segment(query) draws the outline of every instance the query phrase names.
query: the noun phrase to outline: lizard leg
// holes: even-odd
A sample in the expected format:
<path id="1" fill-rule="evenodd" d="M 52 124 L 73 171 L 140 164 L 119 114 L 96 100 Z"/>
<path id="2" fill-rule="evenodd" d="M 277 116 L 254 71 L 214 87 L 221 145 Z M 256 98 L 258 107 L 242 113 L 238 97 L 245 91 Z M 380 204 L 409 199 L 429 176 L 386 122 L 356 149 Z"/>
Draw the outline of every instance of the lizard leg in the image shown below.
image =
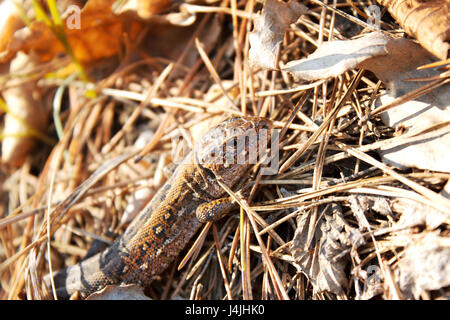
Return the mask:
<path id="1" fill-rule="evenodd" d="M 196 210 L 196 216 L 199 221 L 203 223 L 213 221 L 217 221 L 228 213 L 233 209 L 236 208 L 236 205 L 230 197 L 224 197 L 226 198 L 221 198 L 213 200 L 209 202 L 206 202 L 198 206 Z"/>

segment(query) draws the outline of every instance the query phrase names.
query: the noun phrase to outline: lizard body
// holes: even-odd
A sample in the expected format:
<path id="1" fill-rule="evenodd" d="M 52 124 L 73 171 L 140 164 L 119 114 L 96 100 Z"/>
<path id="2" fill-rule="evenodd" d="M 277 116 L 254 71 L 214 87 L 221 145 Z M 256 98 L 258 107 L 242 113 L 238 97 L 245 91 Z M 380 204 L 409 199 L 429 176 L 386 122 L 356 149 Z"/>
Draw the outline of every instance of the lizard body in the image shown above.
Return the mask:
<path id="1" fill-rule="evenodd" d="M 57 272 L 54 276 L 58 297 L 67 298 L 78 290 L 83 298 L 109 284 L 138 283 L 145 287 L 172 262 L 204 222 L 218 220 L 232 208 L 230 199 L 224 198 L 225 192 L 217 182 L 218 178 L 229 187 L 233 187 L 245 174 L 253 163 L 249 157 L 245 163 L 237 162 L 238 154 L 245 154 L 250 157 L 258 142 L 250 139 L 243 148 L 230 148 L 230 142 L 250 135 L 271 128 L 271 121 L 261 118 L 245 117 L 229 118 L 206 133 L 201 140 L 198 149 L 194 149 L 179 165 L 171 177 L 116 241 L 107 249 L 77 264 Z"/>

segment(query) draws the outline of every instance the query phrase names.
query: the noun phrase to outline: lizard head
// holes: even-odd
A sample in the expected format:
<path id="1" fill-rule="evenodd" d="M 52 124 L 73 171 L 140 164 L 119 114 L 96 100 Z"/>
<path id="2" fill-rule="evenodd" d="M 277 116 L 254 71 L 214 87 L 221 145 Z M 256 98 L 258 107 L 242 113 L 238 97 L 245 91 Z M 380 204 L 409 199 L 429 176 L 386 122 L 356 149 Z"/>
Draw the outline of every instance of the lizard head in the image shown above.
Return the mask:
<path id="1" fill-rule="evenodd" d="M 230 188 L 243 178 L 251 166 L 255 165 L 265 154 L 270 142 L 270 131 L 272 127 L 272 122 L 268 119 L 256 117 L 233 117 L 224 121 L 217 126 L 209 130 L 202 138 L 194 150 L 195 159 L 200 169 L 205 184 L 205 191 L 213 197 L 219 197 L 225 192 L 217 182 L 218 178 Z"/>

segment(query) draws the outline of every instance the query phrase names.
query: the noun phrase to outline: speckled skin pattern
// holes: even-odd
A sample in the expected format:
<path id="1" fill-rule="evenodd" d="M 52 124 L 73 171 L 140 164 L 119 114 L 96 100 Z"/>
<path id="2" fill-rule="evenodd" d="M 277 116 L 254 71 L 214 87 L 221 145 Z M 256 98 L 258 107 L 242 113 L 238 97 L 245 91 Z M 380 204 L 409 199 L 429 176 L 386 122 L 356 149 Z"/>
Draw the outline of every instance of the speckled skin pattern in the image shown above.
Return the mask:
<path id="1" fill-rule="evenodd" d="M 116 241 L 107 249 L 77 264 L 60 271 L 54 275 L 58 298 L 67 298 L 77 291 L 84 298 L 110 284 L 135 283 L 145 286 L 149 285 L 153 278 L 165 270 L 172 261 L 176 258 L 203 223 L 220 219 L 233 208 L 231 198 L 224 197 L 225 193 L 216 180 L 219 179 L 231 188 L 242 179 L 254 162 L 240 163 L 236 161 L 239 152 L 248 154 L 257 142 L 250 139 L 240 151 L 230 149 L 230 141 L 254 133 L 258 134 L 264 130 L 268 131 L 271 127 L 271 122 L 265 118 L 247 117 L 235 117 L 226 120 L 206 133 L 197 146 L 179 165 L 171 177 Z"/>

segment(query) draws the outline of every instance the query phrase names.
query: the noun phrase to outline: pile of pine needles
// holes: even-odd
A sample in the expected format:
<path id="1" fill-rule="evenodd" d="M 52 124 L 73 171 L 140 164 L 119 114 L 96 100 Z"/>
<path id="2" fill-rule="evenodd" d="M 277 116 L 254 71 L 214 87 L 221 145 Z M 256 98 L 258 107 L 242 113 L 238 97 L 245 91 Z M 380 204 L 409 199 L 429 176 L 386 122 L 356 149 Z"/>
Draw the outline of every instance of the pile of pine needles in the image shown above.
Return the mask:
<path id="1" fill-rule="evenodd" d="M 198 137 L 198 128 L 204 129 L 230 115 L 252 115 L 270 118 L 280 133 L 278 174 L 261 176 L 258 165 L 245 180 L 253 188 L 250 197 L 242 199 L 240 208 L 217 223 L 209 224 L 193 238 L 175 262 L 158 277 L 145 292 L 151 299 L 406 299 L 410 298 L 435 299 L 448 295 L 448 289 L 418 288 L 411 278 L 423 276 L 412 264 L 427 265 L 427 269 L 439 268 L 439 260 L 430 259 L 434 252 L 422 252 L 418 245 L 424 241 L 449 248 L 449 208 L 437 197 L 450 175 L 411 168 L 399 170 L 382 162 L 377 150 L 384 144 L 395 143 L 399 133 L 384 125 L 377 114 L 371 114 L 376 98 L 384 89 L 383 84 L 370 72 L 355 69 L 331 80 L 300 84 L 286 73 L 251 69 L 248 63 L 248 34 L 252 27 L 250 16 L 261 5 L 252 1 L 231 1 L 228 7 L 213 7 L 198 14 L 201 21 L 193 31 L 184 52 L 175 60 L 151 57 L 130 46 L 126 55 L 105 62 L 109 67 L 96 71 L 95 98 L 84 96 L 85 83 L 75 79 L 59 86 L 66 88 L 59 117 L 63 130 L 58 138 L 56 124 L 50 125 L 46 133 L 59 141 L 54 144 L 41 142 L 19 169 L 1 168 L 0 239 L 0 298 L 5 299 L 42 299 L 54 296 L 41 283 L 44 275 L 76 263 L 89 254 L 101 250 L 122 233 L 132 218 L 167 180 L 165 169 L 173 162 L 179 142 L 192 147 Z M 330 36 L 330 29 L 348 38 L 363 28 L 314 4 L 309 4 L 311 12 L 286 33 L 279 55 L 280 62 L 304 57 L 315 50 L 315 45 Z M 221 37 L 205 50 L 197 36 L 213 19 L 220 23 Z M 426 218 L 410 221 L 406 218 L 424 211 L 428 214 L 443 215 L 438 224 L 427 223 Z M 337 9 L 352 15 L 356 12 L 351 1 L 338 1 Z M 395 22 L 386 13 L 383 17 L 385 31 L 398 32 Z M 196 56 L 191 68 L 182 67 L 186 55 Z M 377 3 L 369 0 L 364 7 Z M 85 72 L 92 77 L 93 69 Z"/>

